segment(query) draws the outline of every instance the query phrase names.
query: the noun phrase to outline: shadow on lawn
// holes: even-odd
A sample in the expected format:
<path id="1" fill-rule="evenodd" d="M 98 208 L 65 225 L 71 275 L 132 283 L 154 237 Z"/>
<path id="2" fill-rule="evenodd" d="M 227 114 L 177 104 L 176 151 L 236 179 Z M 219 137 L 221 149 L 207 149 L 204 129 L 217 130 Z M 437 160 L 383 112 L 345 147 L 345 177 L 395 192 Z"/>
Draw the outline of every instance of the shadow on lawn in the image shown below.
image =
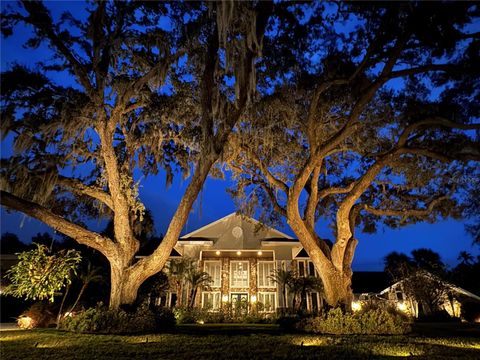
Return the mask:
<path id="1" fill-rule="evenodd" d="M 448 322 L 450 323 L 414 323 L 412 327 L 412 331 L 411 335 L 416 336 L 424 336 L 438 338 L 436 337 L 449 338 L 475 338 L 480 339 L 480 324 L 474 323 Z"/>

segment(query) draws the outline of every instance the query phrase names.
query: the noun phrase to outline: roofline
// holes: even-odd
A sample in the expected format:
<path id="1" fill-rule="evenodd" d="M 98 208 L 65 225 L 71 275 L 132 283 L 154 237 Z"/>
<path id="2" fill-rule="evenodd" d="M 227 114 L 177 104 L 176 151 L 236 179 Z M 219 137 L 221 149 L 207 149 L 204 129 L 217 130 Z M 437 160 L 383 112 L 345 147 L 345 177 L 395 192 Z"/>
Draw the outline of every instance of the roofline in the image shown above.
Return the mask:
<path id="1" fill-rule="evenodd" d="M 440 280 L 444 283 L 450 288 L 458 292 L 475 299 L 479 301 L 480 301 L 480 296 L 477 295 L 467 290 L 460 287 L 438 278 Z M 406 279 L 401 279 L 403 280 L 398 281 L 378 293 L 382 295 L 386 293 L 393 288 L 398 285 L 402 283 Z M 434 275 L 427 271 L 425 271 L 426 275 L 431 277 L 434 276 Z"/>
<path id="2" fill-rule="evenodd" d="M 233 216 L 237 215 L 237 211 L 227 215 L 217 220 L 207 224 L 200 228 L 184 235 L 179 238 L 179 240 L 184 239 L 191 237 L 201 231 L 222 221 Z M 262 223 L 264 225 L 270 230 L 274 232 L 287 239 L 291 239 L 293 240 L 294 238 L 278 230 L 267 225 Z M 251 217 L 241 214 L 239 215 L 242 216 L 250 221 L 252 221 L 255 223 L 259 223 L 261 222 Z"/>

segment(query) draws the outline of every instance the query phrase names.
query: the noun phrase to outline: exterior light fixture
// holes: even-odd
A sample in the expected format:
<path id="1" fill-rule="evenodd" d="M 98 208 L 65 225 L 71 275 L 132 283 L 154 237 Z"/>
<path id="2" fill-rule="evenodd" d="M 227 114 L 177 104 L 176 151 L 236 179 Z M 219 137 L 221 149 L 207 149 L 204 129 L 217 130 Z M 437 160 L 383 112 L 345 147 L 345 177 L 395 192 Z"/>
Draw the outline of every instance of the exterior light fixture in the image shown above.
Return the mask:
<path id="1" fill-rule="evenodd" d="M 230 297 L 226 294 L 222 296 L 222 302 L 226 302 L 224 303 L 228 302 L 229 298 Z"/>
<path id="2" fill-rule="evenodd" d="M 251 298 L 251 302 L 254 303 L 258 300 L 257 299 L 256 295 L 252 295 Z"/>
<path id="3" fill-rule="evenodd" d="M 353 301 L 351 305 L 352 311 L 357 311 L 361 310 L 362 306 L 361 302 L 357 301 Z"/>
<path id="4" fill-rule="evenodd" d="M 397 304 L 397 308 L 401 311 L 406 312 L 407 310 L 407 306 L 404 302 L 400 302 Z"/>
<path id="5" fill-rule="evenodd" d="M 236 253 L 239 257 L 241 255 L 241 251 L 237 251 Z"/>
<path id="6" fill-rule="evenodd" d="M 257 253 L 260 257 L 262 255 L 262 251 L 258 251 Z"/>
<path id="7" fill-rule="evenodd" d="M 215 252 L 217 256 L 221 254 L 221 252 L 217 250 L 216 252 Z"/>

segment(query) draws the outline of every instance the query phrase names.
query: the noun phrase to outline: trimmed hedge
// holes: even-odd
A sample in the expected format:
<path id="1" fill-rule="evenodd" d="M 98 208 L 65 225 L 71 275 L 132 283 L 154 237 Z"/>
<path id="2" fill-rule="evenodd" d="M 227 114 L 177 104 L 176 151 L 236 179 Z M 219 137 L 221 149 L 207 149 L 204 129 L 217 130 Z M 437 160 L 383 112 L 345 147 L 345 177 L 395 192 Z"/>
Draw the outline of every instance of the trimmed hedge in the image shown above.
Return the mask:
<path id="1" fill-rule="evenodd" d="M 403 334 L 407 333 L 411 330 L 410 323 L 405 317 L 387 310 L 381 309 L 374 309 L 362 312 L 344 314 L 340 308 L 330 310 L 325 317 L 318 317 L 307 319 L 299 324 L 299 327 L 309 332 L 324 334 L 379 334 L 384 335 L 399 334 Z"/>
<path id="2" fill-rule="evenodd" d="M 60 329 L 68 331 L 84 333 L 119 334 L 148 333 L 170 328 L 175 325 L 175 319 L 171 310 L 166 308 L 157 307 L 152 309 L 146 306 L 139 307 L 136 311 L 128 312 L 122 309 L 113 310 L 106 308 L 101 304 L 96 307 L 78 313 L 70 317 L 64 317 L 60 323 Z"/>

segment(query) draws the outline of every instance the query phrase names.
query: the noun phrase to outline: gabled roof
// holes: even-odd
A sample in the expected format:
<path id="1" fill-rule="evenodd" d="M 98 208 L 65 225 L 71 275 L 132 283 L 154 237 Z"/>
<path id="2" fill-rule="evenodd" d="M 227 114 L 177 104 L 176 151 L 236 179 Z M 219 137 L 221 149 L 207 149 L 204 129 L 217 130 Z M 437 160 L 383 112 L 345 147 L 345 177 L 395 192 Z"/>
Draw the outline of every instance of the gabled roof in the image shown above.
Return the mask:
<path id="1" fill-rule="evenodd" d="M 234 212 L 226 216 L 208 224 L 198 229 L 184 235 L 180 237 L 180 240 L 184 239 L 188 239 L 202 237 L 202 233 L 205 233 L 209 230 L 213 229 L 218 226 L 222 223 L 229 219 L 235 221 L 239 223 L 245 222 L 249 222 L 255 224 L 255 225 L 260 224 L 263 226 L 265 226 L 272 235 L 276 235 L 276 237 L 270 237 L 273 239 L 286 239 L 293 240 L 292 237 L 278 230 L 261 223 L 257 220 L 248 216 Z"/>
<path id="2" fill-rule="evenodd" d="M 302 248 L 299 253 L 294 257 L 297 258 L 309 258 L 309 256 L 305 249 L 303 248 Z"/>
<path id="3" fill-rule="evenodd" d="M 441 279 L 437 276 L 427 271 L 423 270 L 421 273 L 421 275 L 439 280 L 443 282 L 447 287 L 456 292 L 474 299 L 478 301 L 480 301 L 480 296 L 477 295 L 455 285 Z M 389 286 L 380 291 L 379 294 L 384 294 L 397 287 L 405 280 L 400 280 Z"/>

